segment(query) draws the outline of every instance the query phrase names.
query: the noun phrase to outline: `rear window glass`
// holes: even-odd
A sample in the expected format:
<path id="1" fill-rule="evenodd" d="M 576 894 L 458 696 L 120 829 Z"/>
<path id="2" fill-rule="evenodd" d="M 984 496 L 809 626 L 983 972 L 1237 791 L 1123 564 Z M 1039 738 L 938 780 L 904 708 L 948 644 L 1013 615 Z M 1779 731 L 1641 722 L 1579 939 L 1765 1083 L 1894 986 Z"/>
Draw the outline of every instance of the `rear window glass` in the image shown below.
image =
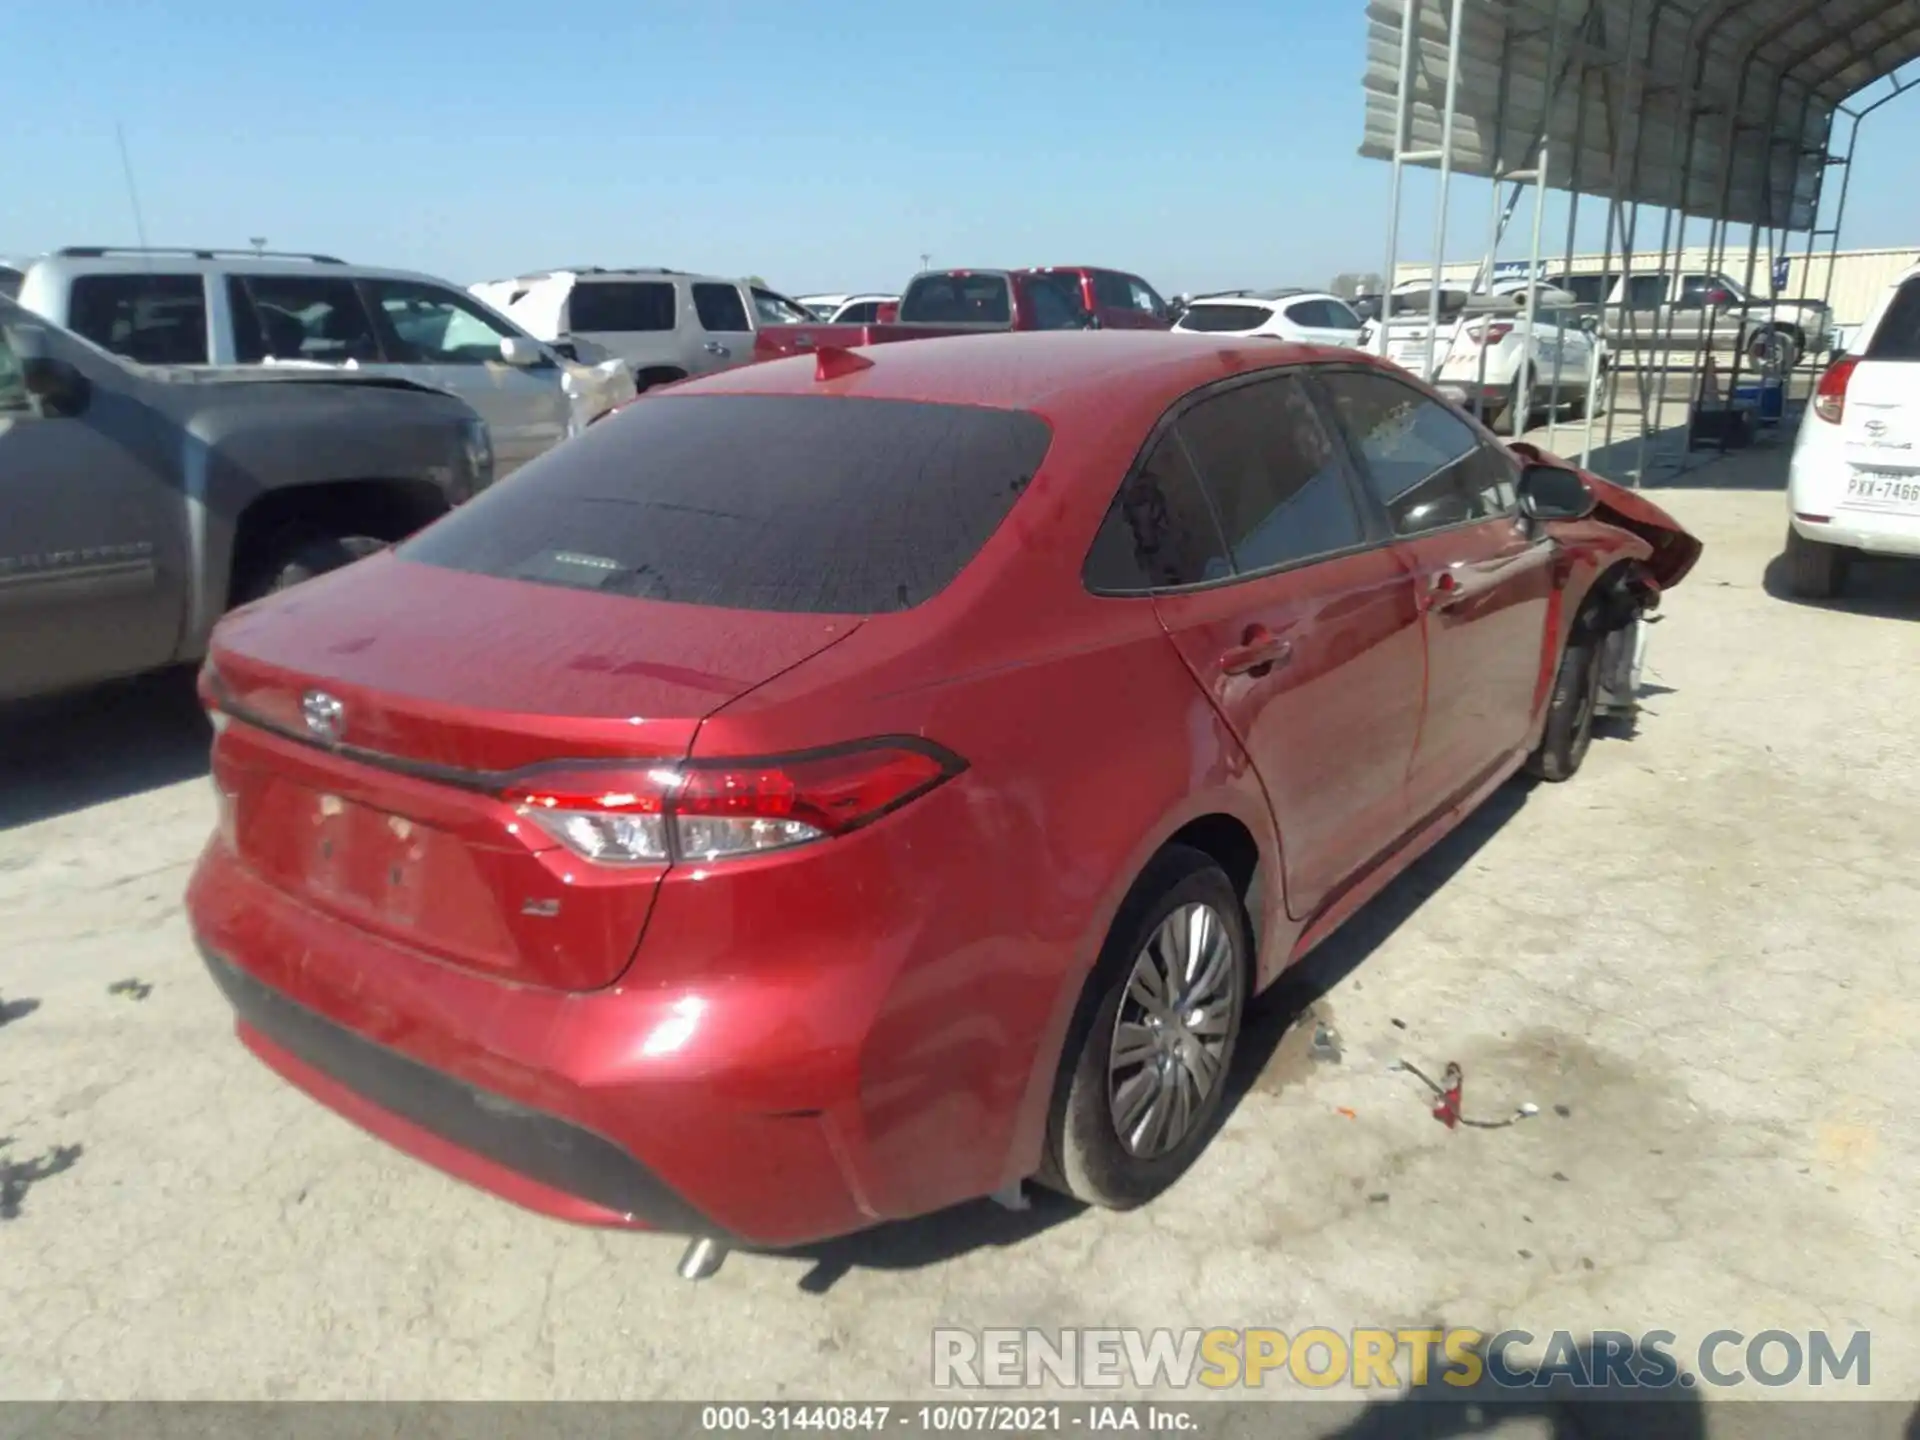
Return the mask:
<path id="1" fill-rule="evenodd" d="M 204 281 L 198 274 L 83 275 L 71 281 L 68 328 L 105 349 L 141 363 L 195 365 L 208 363 L 207 318 Z"/>
<path id="2" fill-rule="evenodd" d="M 1904 281 L 1886 309 L 1863 355 L 1866 360 L 1920 360 L 1920 277 Z"/>
<path id="3" fill-rule="evenodd" d="M 403 558 L 467 572 L 660 600 L 775 612 L 864 614 L 900 610 L 922 603 L 953 581 L 1005 518 L 1040 466 L 1052 439 L 1047 423 L 1029 412 L 841 397 L 662 395 L 645 400 L 524 467 L 400 548 Z"/>
<path id="4" fill-rule="evenodd" d="M 1257 328 L 1268 321 L 1272 312 L 1264 306 L 1219 304 L 1196 304 L 1189 308 L 1179 322 L 1179 329 L 1207 333 L 1247 331 Z"/>
<path id="5" fill-rule="evenodd" d="M 675 290 L 672 282 L 641 282 L 583 281 L 575 284 L 568 300 L 568 329 L 577 332 L 669 332 L 676 328 Z"/>
<path id="6" fill-rule="evenodd" d="M 898 320 L 909 323 L 968 324 L 1006 324 L 1011 322 L 1011 307 L 1008 283 L 1003 275 L 975 275 L 965 276 L 933 275 L 919 277 L 911 283 L 901 301 Z"/>

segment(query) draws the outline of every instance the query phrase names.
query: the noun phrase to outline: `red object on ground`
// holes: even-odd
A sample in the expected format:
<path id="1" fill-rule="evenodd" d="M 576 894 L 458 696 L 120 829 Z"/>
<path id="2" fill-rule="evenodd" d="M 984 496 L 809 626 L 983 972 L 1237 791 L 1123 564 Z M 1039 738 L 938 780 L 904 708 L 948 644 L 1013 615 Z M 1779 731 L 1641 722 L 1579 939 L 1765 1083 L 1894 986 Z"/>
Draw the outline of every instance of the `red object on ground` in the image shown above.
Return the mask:
<path id="1" fill-rule="evenodd" d="M 1450 1129 L 1455 1129 L 1461 1118 L 1463 1074 L 1457 1063 L 1449 1063 L 1445 1072 L 1444 1086 L 1432 1109 L 1433 1116 Z"/>

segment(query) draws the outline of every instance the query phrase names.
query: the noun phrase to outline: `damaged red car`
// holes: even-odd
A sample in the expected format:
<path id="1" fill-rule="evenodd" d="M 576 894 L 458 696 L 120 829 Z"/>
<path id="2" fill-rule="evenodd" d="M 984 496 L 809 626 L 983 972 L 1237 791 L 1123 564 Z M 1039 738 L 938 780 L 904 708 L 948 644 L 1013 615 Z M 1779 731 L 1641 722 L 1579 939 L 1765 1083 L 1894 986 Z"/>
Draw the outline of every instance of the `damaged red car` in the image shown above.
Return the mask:
<path id="1" fill-rule="evenodd" d="M 644 397 L 400 546 L 237 611 L 219 627 L 200 683 L 214 721 L 219 820 L 189 886 L 191 926 L 250 1049 L 292 1083 L 410 1154 L 547 1215 L 690 1236 L 689 1273 L 705 1273 L 728 1246 L 789 1247 L 1040 1181 L 1102 1207 L 1143 1203 L 1187 1170 L 1217 1127 L 1247 1003 L 1517 772 L 1564 781 L 1589 749 L 1602 645 L 1687 574 L 1701 545 L 1648 500 L 1536 452 L 1518 454 L 1399 370 L 1350 351 L 1106 330 L 939 340 L 744 367 Z"/>

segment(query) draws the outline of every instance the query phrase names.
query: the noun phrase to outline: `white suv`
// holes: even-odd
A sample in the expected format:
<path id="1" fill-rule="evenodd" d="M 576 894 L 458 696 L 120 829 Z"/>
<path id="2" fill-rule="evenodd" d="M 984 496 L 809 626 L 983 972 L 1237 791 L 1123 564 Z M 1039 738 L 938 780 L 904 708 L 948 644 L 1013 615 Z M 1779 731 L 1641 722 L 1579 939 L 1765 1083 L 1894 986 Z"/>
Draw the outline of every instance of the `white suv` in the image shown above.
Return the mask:
<path id="1" fill-rule="evenodd" d="M 1838 357 L 1822 375 L 1796 437 L 1788 483 L 1789 523 L 1786 551 L 1789 586 L 1795 594 L 1810 598 L 1830 598 L 1844 586 L 1852 554 L 1864 552 L 1920 558 L 1920 269 L 1919 265 L 1896 279 L 1861 326 L 1859 352 Z"/>
<path id="2" fill-rule="evenodd" d="M 631 367 L 638 390 L 752 361 L 755 332 L 764 325 L 815 324 L 814 314 L 796 302 L 753 282 L 690 274 L 662 268 L 640 269 L 585 268 L 542 272 L 472 285 L 472 292 L 545 341 L 573 350 L 584 363 L 615 357 Z"/>
<path id="3" fill-rule="evenodd" d="M 1309 344 L 1357 346 L 1364 323 L 1345 302 L 1333 294 L 1303 289 L 1283 289 L 1271 291 L 1201 295 L 1190 300 L 1172 328 L 1177 332 L 1223 337 L 1264 337 Z"/>
<path id="4" fill-rule="evenodd" d="M 521 328 L 455 286 L 427 275 L 349 264 L 332 256 L 201 249 L 68 247 L 28 264 L 18 292 L 19 305 L 117 355 L 142 364 L 186 368 L 242 366 L 337 367 L 398 376 L 453 393 L 473 407 L 490 429 L 501 478 L 554 446 L 634 393 L 627 376 L 570 364 Z"/>

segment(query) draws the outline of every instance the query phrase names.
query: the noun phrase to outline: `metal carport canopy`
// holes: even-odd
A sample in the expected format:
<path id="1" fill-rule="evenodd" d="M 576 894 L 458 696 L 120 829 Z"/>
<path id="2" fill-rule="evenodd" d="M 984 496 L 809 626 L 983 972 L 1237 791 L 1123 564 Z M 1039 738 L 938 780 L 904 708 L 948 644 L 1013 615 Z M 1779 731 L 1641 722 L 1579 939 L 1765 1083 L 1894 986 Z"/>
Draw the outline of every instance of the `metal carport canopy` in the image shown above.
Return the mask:
<path id="1" fill-rule="evenodd" d="M 1531 171 L 1546 139 L 1548 186 L 1740 224 L 1795 230 L 1813 229 L 1835 115 L 1847 100 L 1920 56 L 1920 0 L 1460 0 L 1459 73 L 1451 146 L 1454 172 L 1493 178 Z M 1369 26 L 1363 156 L 1394 160 L 1403 22 L 1411 9 L 1416 40 L 1403 160 L 1438 166 L 1442 141 L 1451 0 L 1372 0 L 1367 9 Z"/>

